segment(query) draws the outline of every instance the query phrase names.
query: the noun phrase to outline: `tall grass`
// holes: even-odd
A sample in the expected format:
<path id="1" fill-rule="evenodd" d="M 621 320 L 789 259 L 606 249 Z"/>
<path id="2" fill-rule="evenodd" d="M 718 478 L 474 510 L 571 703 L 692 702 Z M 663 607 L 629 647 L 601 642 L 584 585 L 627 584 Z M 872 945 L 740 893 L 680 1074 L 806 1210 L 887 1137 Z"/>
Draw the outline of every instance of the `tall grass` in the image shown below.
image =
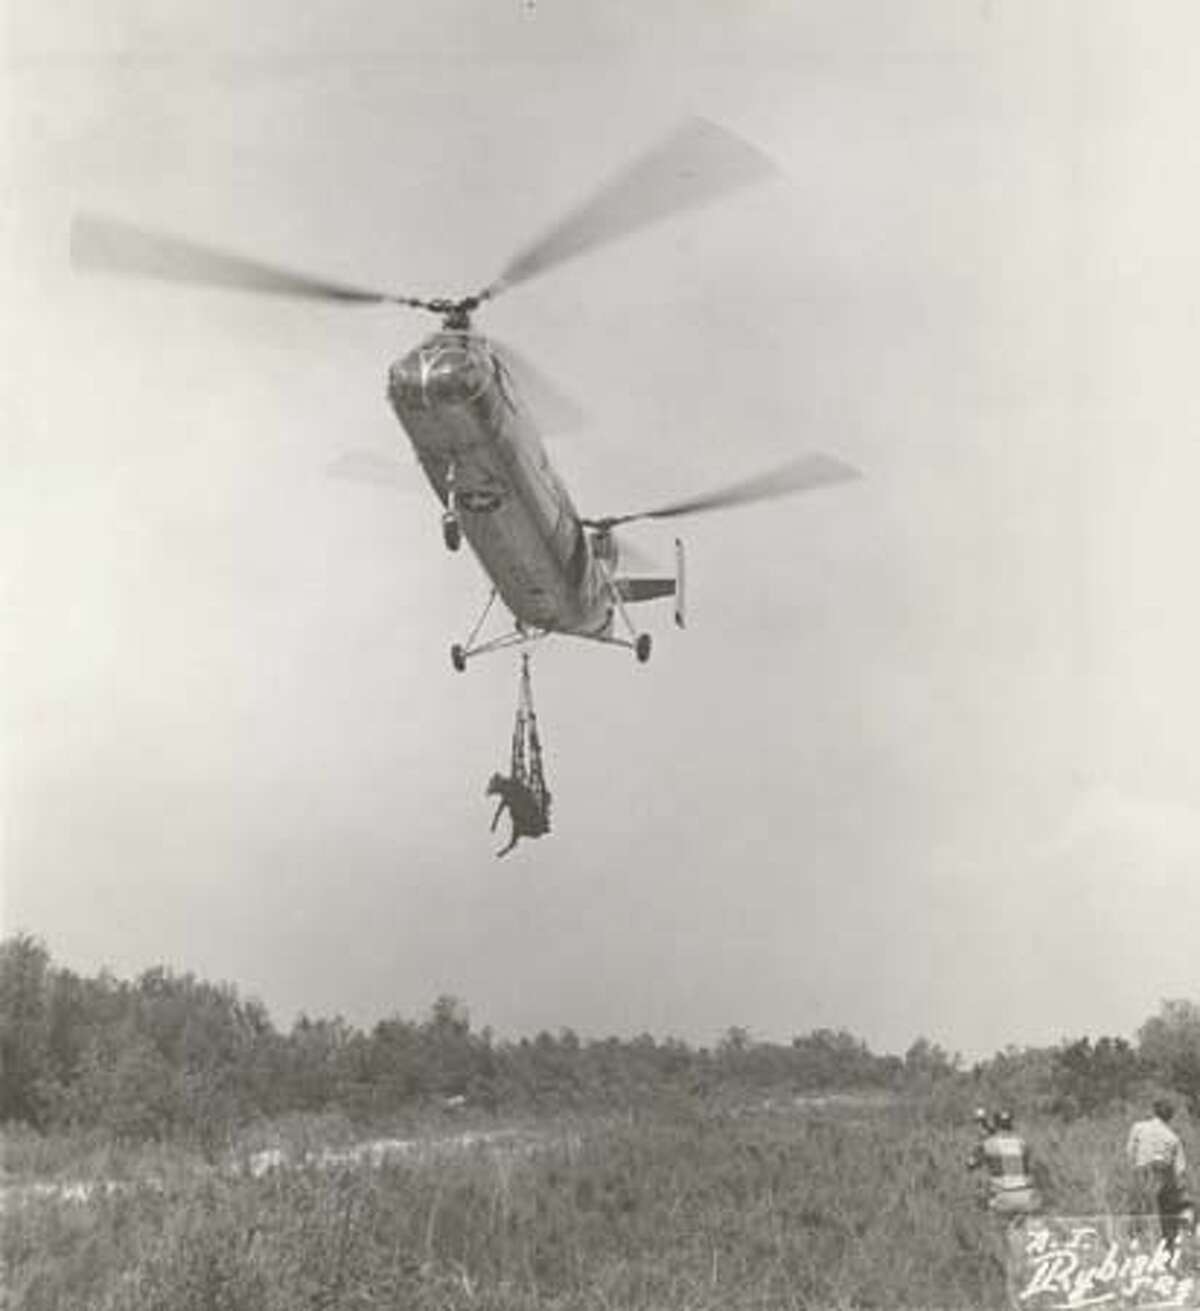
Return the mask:
<path id="1" fill-rule="evenodd" d="M 281 1170 L 261 1178 L 212 1171 L 95 1195 L 85 1204 L 33 1196 L 10 1208 L 2 1239 L 12 1311 L 308 1311 L 394 1307 L 419 1309 L 632 1308 L 972 1307 L 1003 1304 L 1003 1280 L 994 1232 L 963 1166 L 971 1131 L 931 1127 L 893 1110 L 861 1116 L 782 1113 L 739 1116 L 675 1113 L 549 1135 L 535 1151 L 481 1148 L 450 1156 L 363 1168 Z M 1027 1134 L 1048 1169 L 1053 1209 L 1077 1215 L 1119 1208 L 1123 1184 L 1119 1161 L 1126 1121 L 1033 1127 Z"/>

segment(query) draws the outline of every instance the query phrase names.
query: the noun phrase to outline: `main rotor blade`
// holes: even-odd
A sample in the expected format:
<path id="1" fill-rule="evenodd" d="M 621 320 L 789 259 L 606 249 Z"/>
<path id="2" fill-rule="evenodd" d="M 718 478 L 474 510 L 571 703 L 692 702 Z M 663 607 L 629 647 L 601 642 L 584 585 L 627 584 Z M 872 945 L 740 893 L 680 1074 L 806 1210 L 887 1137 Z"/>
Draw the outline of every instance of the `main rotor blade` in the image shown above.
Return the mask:
<path id="1" fill-rule="evenodd" d="M 858 470 L 835 457 L 821 453 L 812 453 L 767 472 L 700 496 L 674 502 L 651 510 L 594 521 L 597 527 L 611 527 L 639 520 L 669 518 L 700 513 L 768 500 L 799 492 L 852 480 L 862 476 Z"/>
<path id="2" fill-rule="evenodd" d="M 548 433 L 560 433 L 574 430 L 582 426 L 585 417 L 582 408 L 552 381 L 522 353 L 506 344 L 489 339 L 490 346 L 499 357 L 512 380 L 519 399 L 542 431 Z"/>
<path id="3" fill-rule="evenodd" d="M 343 452 L 326 465 L 326 473 L 335 478 L 380 486 L 401 487 L 414 485 L 411 477 L 406 477 L 404 467 L 399 459 L 394 456 L 388 457 L 377 451 L 369 449 L 352 449 Z"/>
<path id="4" fill-rule="evenodd" d="M 416 303 L 376 291 L 366 290 L 282 269 L 256 260 L 210 248 L 179 237 L 149 232 L 124 222 L 94 215 L 80 214 L 73 221 L 71 235 L 71 259 L 75 269 L 135 275 L 159 280 L 243 289 L 263 293 L 351 303 Z"/>
<path id="5" fill-rule="evenodd" d="M 774 164 L 763 154 L 727 130 L 705 120 L 694 117 L 686 121 L 658 145 L 611 178 L 604 186 L 511 260 L 495 284 L 482 294 L 485 299 L 600 245 L 625 236 L 682 211 L 708 203 L 726 193 L 764 178 L 777 171 Z"/>

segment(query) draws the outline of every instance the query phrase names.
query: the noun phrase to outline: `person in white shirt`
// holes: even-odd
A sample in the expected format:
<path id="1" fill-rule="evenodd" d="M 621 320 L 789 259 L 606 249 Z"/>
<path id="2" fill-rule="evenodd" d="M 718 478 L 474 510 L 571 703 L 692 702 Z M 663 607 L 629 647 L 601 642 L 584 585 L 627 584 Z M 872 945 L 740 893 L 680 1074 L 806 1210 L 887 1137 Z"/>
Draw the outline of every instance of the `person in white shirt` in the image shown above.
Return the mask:
<path id="1" fill-rule="evenodd" d="M 1127 1143 L 1127 1155 L 1134 1172 L 1143 1205 L 1152 1204 L 1158 1214 L 1163 1239 L 1169 1250 L 1173 1250 L 1189 1206 L 1185 1191 L 1186 1161 L 1182 1142 L 1170 1124 L 1175 1109 L 1167 1099 L 1156 1099 L 1152 1106 L 1153 1116 L 1132 1125 Z"/>

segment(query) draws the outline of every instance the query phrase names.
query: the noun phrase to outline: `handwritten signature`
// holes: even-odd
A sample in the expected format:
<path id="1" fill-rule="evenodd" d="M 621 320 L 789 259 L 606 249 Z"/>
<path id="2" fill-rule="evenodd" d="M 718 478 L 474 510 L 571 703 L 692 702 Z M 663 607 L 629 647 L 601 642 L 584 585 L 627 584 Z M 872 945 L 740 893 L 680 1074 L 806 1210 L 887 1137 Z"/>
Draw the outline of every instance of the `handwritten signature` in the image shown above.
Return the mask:
<path id="1" fill-rule="evenodd" d="M 1071 1308 L 1107 1305 L 1169 1308 L 1198 1306 L 1196 1279 L 1181 1270 L 1182 1251 L 1169 1249 L 1161 1240 L 1150 1250 L 1142 1250 L 1136 1237 L 1121 1241 L 1105 1238 L 1096 1227 L 1082 1225 L 1058 1232 L 1041 1226 L 1029 1234 L 1024 1246 L 1024 1265 L 1017 1297 L 1021 1304 L 1047 1308 Z"/>

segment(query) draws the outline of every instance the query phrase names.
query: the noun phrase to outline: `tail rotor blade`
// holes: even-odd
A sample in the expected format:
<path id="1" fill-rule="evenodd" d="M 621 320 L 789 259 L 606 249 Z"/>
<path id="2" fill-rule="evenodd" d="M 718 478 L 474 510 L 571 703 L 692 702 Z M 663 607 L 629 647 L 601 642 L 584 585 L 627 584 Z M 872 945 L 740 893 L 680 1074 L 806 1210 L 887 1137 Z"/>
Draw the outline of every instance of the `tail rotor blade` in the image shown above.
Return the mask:
<path id="1" fill-rule="evenodd" d="M 90 214 L 79 214 L 73 221 L 71 235 L 71 260 L 75 269 L 129 275 L 159 280 L 230 288 L 345 303 L 385 303 L 420 304 L 382 293 L 301 274 L 169 235 L 150 232 L 124 222 Z"/>
<path id="2" fill-rule="evenodd" d="M 549 433 L 559 433 L 577 430 L 585 421 L 584 412 L 578 404 L 552 381 L 522 353 L 507 345 L 492 340 L 490 344 L 510 376 L 521 401 L 543 431 Z"/>
<path id="3" fill-rule="evenodd" d="M 585 252 L 769 176 L 776 171 L 774 164 L 763 154 L 727 130 L 698 117 L 687 120 L 659 144 L 613 177 L 599 190 L 511 260 L 495 284 L 483 294 L 484 299 L 530 279 Z"/>

